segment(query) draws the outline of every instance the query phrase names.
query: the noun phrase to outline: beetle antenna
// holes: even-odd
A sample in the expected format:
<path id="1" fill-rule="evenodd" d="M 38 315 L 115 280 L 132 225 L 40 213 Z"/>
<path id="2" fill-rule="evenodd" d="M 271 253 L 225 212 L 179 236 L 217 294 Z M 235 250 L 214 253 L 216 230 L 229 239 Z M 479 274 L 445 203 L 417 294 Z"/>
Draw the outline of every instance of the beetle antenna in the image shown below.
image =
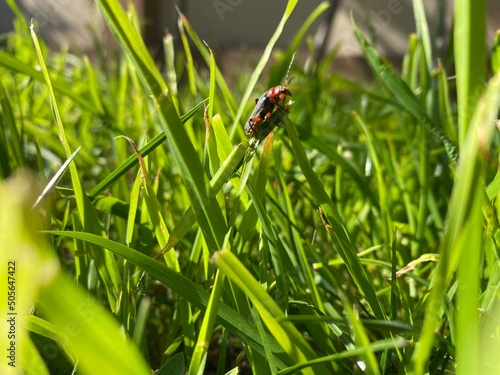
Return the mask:
<path id="1" fill-rule="evenodd" d="M 285 81 L 285 85 L 288 86 L 289 82 L 288 78 L 289 76 L 290 71 L 294 60 L 294 58 L 296 54 L 296 51 L 292 56 L 292 58 L 289 65 L 286 75 Z"/>

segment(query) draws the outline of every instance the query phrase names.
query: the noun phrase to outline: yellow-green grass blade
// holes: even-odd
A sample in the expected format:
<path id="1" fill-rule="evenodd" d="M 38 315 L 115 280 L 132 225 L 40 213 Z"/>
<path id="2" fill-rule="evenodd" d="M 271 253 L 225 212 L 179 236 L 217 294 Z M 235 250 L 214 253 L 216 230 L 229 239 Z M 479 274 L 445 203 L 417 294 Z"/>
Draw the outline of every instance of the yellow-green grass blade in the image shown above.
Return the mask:
<path id="1" fill-rule="evenodd" d="M 459 268 L 458 277 L 459 286 L 457 298 L 460 302 L 457 326 L 457 360 L 460 373 L 476 369 L 478 365 L 478 333 L 477 314 L 480 273 L 479 261 L 482 254 L 482 225 L 481 214 L 484 191 L 484 176 L 482 156 L 488 152 L 494 127 L 493 125 L 500 106 L 500 75 L 497 74 L 489 83 L 485 93 L 478 103 L 467 137 L 461 151 L 461 162 L 457 170 L 457 175 L 448 210 L 446 231 L 440 251 L 441 255 L 433 280 L 421 336 L 413 356 L 415 375 L 424 374 L 432 347 L 436 328 L 443 313 L 445 293 L 458 265 Z"/>
<path id="2" fill-rule="evenodd" d="M 165 285 L 180 296 L 186 299 L 190 304 L 199 309 L 204 310 L 206 309 L 210 297 L 208 292 L 190 280 L 151 258 L 131 248 L 103 237 L 88 233 L 71 231 L 46 231 L 49 233 L 60 236 L 77 239 L 108 249 L 118 255 L 128 260 L 147 273 L 152 277 Z M 218 310 L 217 322 L 224 326 L 231 332 L 239 337 L 248 345 L 258 352 L 264 355 L 264 350 L 261 341 L 260 336 L 254 325 L 246 318 L 224 303 L 221 302 Z M 272 337 L 268 335 L 269 344 L 275 356 L 275 360 L 280 369 L 286 367 L 284 362 L 283 351 L 279 345 Z"/>
<path id="3" fill-rule="evenodd" d="M 377 318 L 381 320 L 385 320 L 385 315 L 382 309 L 373 285 L 358 257 L 356 249 L 350 239 L 346 229 L 335 205 L 328 194 L 327 194 L 321 181 L 312 168 L 293 126 L 287 118 L 284 118 L 284 124 L 291 141 L 292 149 L 295 155 L 295 159 L 300 167 L 319 205 L 332 227 L 328 232 L 335 244 L 339 253 L 344 261 L 348 270 Z"/>
<path id="4" fill-rule="evenodd" d="M 487 51 L 486 50 L 486 27 L 487 19 L 486 0 L 458 0 L 454 2 L 454 26 L 453 33 L 456 76 L 457 103 L 458 113 L 458 125 L 459 145 L 462 146 L 468 133 L 468 129 L 471 123 L 472 114 L 483 90 L 486 80 Z"/>
<path id="5" fill-rule="evenodd" d="M 403 110 L 411 115 L 431 133 L 435 138 L 443 143 L 450 158 L 453 162 L 458 162 L 458 153 L 456 145 L 453 144 L 443 132 L 431 119 L 418 99 L 407 84 L 397 74 L 389 64 L 380 57 L 373 47 L 371 47 L 367 40 L 355 22 L 354 17 L 352 20 L 355 34 L 360 44 L 366 59 L 374 73 L 389 91 L 393 94 L 395 99 Z"/>
<path id="6" fill-rule="evenodd" d="M 71 179 L 81 222 L 86 231 L 97 234 L 103 234 L 103 229 L 98 216 L 87 195 L 84 193 L 75 163 L 70 163 L 69 166 Z M 101 252 L 91 248 L 90 255 L 95 259 L 97 268 L 105 286 L 112 311 L 117 308 L 118 294 L 120 287 L 120 281 L 118 273 L 118 269 L 115 259 L 107 252 Z M 53 114 L 58 130 L 59 139 L 65 151 L 67 158 L 71 158 L 72 153 L 69 146 L 65 131 L 59 111 L 57 101 L 53 90 L 51 81 L 33 25 L 31 27 L 31 34 L 35 48 L 42 70 L 49 94 Z"/>
<path id="7" fill-rule="evenodd" d="M 289 360 L 296 364 L 315 358 L 316 354 L 305 340 L 303 336 L 291 322 L 287 320 L 282 310 L 238 259 L 235 255 L 228 251 L 222 250 L 214 254 L 212 259 L 215 265 L 225 273 L 227 277 L 239 287 L 249 298 L 262 319 L 267 328 L 289 356 Z M 304 374 L 324 374 L 328 373 L 324 366 L 304 369 Z"/>
<path id="8" fill-rule="evenodd" d="M 198 222 L 203 232 L 205 239 L 210 250 L 221 249 L 227 229 L 226 223 L 216 199 L 211 194 L 208 178 L 203 168 L 197 152 L 181 122 L 167 87 L 163 79 L 140 36 L 131 24 L 118 0 L 96 0 L 106 21 L 123 49 L 127 53 L 144 85 L 158 110 L 159 116 L 173 155 L 182 176 Z"/>
<path id="9" fill-rule="evenodd" d="M 204 373 L 205 367 L 206 357 L 209 347 L 210 340 L 217 316 L 217 311 L 224 287 L 225 278 L 223 272 L 217 271 L 205 314 L 198 335 L 198 339 L 195 346 L 189 367 L 188 375 L 194 375 Z"/>

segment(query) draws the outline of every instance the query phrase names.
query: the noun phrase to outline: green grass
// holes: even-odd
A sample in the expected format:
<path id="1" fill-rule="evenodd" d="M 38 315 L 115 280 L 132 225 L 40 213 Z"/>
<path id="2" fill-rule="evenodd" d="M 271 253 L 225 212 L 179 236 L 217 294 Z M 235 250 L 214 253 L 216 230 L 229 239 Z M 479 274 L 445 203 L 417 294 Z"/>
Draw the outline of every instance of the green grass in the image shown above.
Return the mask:
<path id="1" fill-rule="evenodd" d="M 254 98 L 273 85 L 282 83 L 292 56 L 303 42 L 308 28 L 327 6 L 324 2 L 310 15 L 285 52 L 273 48 L 297 2 L 291 0 L 253 72 L 241 71 L 241 78 L 229 84 L 217 65 L 217 58 L 182 15 L 179 20 L 182 49 L 175 49 L 170 36 L 165 37 L 165 71 L 159 71 L 138 33 L 136 13 L 113 0 L 95 0 L 122 51 L 99 62 L 65 52 L 51 52 L 22 18 L 13 0 L 8 1 L 18 19 L 0 55 L 0 240 L 2 296 L 16 288 L 16 367 L 26 374 L 93 373 L 140 374 L 221 374 L 243 372 L 258 374 L 360 374 L 499 374 L 500 322 L 500 252 L 498 146 L 495 124 L 500 106 L 498 39 L 491 54 L 492 74 L 487 72 L 484 2 L 456 1 L 452 58 L 440 60 L 420 1 L 413 1 L 417 34 L 411 35 L 401 73 L 382 58 L 353 18 L 353 29 L 375 80 L 369 83 L 352 82 L 330 71 L 335 52 L 305 71 L 300 57 L 293 64 L 291 89 L 294 102 L 287 113 L 277 110 L 255 140 L 244 136 L 243 125 L 253 108 Z M 10 348 L 7 296 L 2 303 L 2 350 Z M 207 65 L 194 66 L 190 48 L 196 48 Z M 16 373 L 3 358 L 1 373 Z M 16 263 L 16 271 L 9 274 L 8 262 Z M 456 62 L 456 80 L 449 76 Z M 261 74 L 270 65 L 269 76 Z"/>

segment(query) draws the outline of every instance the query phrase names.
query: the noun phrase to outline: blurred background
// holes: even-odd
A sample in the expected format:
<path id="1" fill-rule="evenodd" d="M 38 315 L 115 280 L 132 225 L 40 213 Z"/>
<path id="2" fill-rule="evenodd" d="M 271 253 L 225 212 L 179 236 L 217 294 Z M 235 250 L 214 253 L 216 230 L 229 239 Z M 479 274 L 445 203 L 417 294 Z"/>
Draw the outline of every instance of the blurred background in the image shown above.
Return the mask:
<path id="1" fill-rule="evenodd" d="M 286 5 L 286 0 L 212 0 L 204 1 L 182 0 L 133 0 L 141 20 L 145 39 L 153 56 L 160 59 L 162 55 L 162 39 L 168 30 L 176 41 L 178 9 L 186 16 L 200 37 L 204 39 L 216 53 L 220 65 L 228 74 L 243 59 L 253 55 L 257 57 L 273 33 Z M 310 29 L 307 44 L 302 46 L 302 52 L 314 51 L 314 57 L 319 59 L 334 48 L 338 48 L 338 54 L 333 68 L 349 77 L 365 73 L 365 68 L 358 45 L 352 33 L 350 17 L 351 12 L 369 36 L 378 51 L 398 66 L 407 48 L 408 35 L 415 31 L 412 0 L 361 0 L 351 1 L 329 0 L 330 8 Z M 115 45 L 92 0 L 19 0 L 18 4 L 27 18 L 36 20 L 42 37 L 54 50 L 64 47 L 93 56 L 98 41 L 106 46 L 105 51 L 112 51 Z M 435 55 L 445 57 L 450 41 L 453 0 L 426 0 L 425 4 L 430 30 L 438 48 Z M 322 1 L 308 0 L 299 2 L 278 43 L 278 48 L 286 47 L 306 18 Z M 488 44 L 492 42 L 495 31 L 500 28 L 500 1 L 490 0 L 488 14 Z M 0 1 L 0 30 L 2 34 L 12 30 L 12 15 L 5 1 Z"/>

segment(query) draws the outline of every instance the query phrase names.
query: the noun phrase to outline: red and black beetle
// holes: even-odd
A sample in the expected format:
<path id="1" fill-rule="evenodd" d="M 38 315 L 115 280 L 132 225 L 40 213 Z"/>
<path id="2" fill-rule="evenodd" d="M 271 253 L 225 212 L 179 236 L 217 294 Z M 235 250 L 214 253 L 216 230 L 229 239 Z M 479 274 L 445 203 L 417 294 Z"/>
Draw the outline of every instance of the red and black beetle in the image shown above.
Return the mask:
<path id="1" fill-rule="evenodd" d="M 256 105 L 252 113 L 245 126 L 245 134 L 249 135 L 256 132 L 261 122 L 270 118 L 274 110 L 277 106 L 282 107 L 284 106 L 284 102 L 287 96 L 292 96 L 292 94 L 288 88 L 288 76 L 295 54 L 294 54 L 291 61 L 286 75 L 285 86 L 279 86 L 273 87 L 268 90 L 258 99 L 256 99 Z"/>

